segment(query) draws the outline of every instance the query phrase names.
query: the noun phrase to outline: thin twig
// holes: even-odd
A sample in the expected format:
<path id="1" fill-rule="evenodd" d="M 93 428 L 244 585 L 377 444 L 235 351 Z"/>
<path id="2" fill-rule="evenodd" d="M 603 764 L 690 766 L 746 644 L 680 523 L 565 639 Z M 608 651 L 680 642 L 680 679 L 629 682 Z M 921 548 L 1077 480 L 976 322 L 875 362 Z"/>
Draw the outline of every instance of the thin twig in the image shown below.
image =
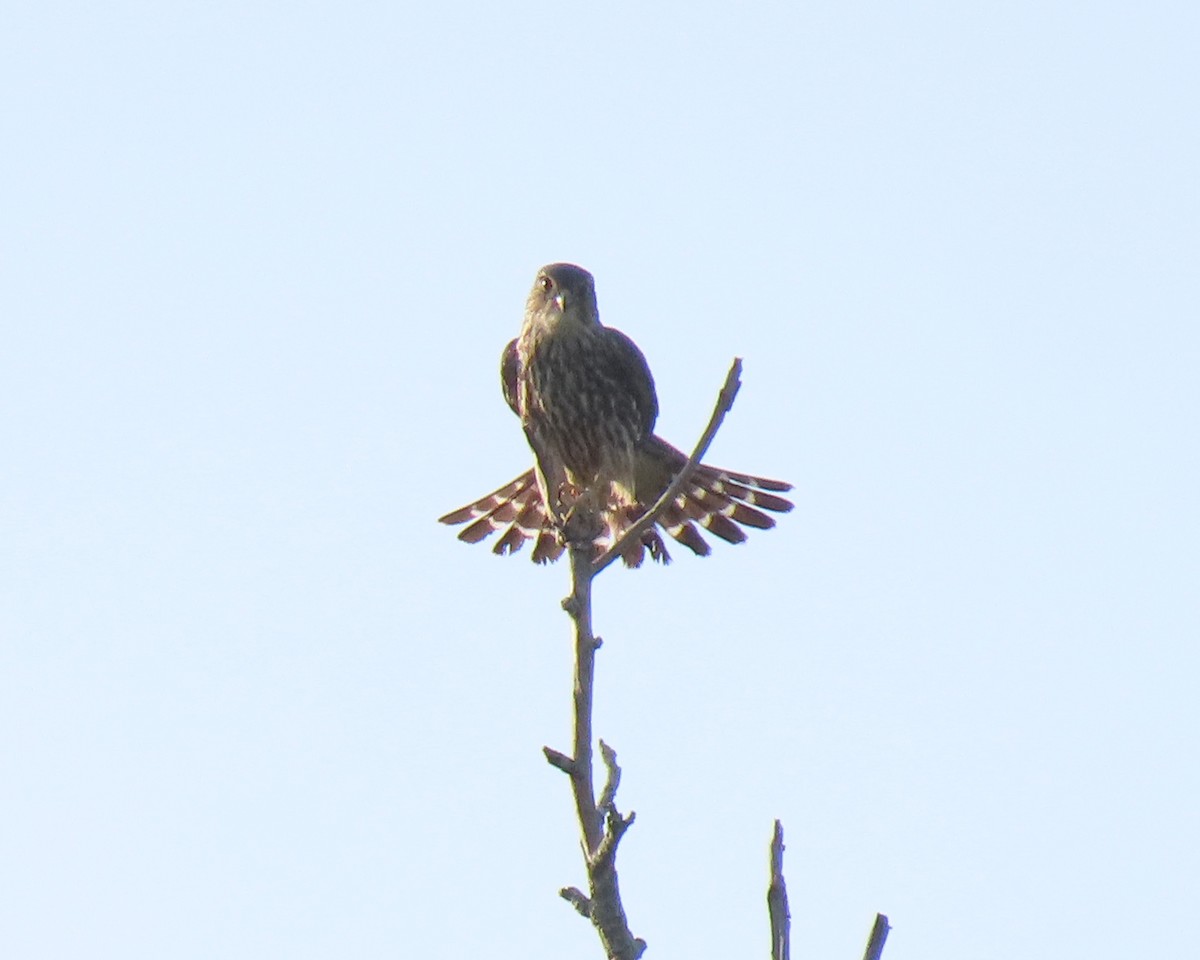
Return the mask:
<path id="1" fill-rule="evenodd" d="M 880 960 L 882 953 L 890 928 L 887 916 L 877 913 L 864 955 L 864 960 Z"/>
<path id="2" fill-rule="evenodd" d="M 593 859 L 593 866 L 599 869 L 612 866 L 615 860 L 617 846 L 627 830 L 632 825 L 636 818 L 636 814 L 632 812 L 626 817 L 621 815 L 613 805 L 606 812 L 605 823 L 605 832 L 600 846 Z"/>
<path id="3" fill-rule="evenodd" d="M 783 856 L 784 848 L 782 823 L 777 819 L 774 824 L 774 830 L 770 848 L 770 879 L 767 896 L 771 934 L 771 952 L 772 960 L 790 960 L 790 912 L 783 870 Z"/>
<path id="4" fill-rule="evenodd" d="M 599 745 L 602 757 L 607 773 L 605 785 L 602 791 L 598 806 L 601 811 L 606 811 L 614 807 L 615 795 L 620 782 L 621 770 L 616 761 L 616 752 L 600 738 Z"/>
<path id="5" fill-rule="evenodd" d="M 684 467 L 678 472 L 666 490 L 649 510 L 625 531 L 619 539 L 592 564 L 593 576 L 599 573 L 623 553 L 626 547 L 640 538 L 645 531 L 652 527 L 665 508 L 674 500 L 706 453 L 725 417 L 731 408 L 741 385 L 740 378 L 742 362 L 740 358 L 735 358 L 730 368 L 708 425 Z"/>
<path id="6" fill-rule="evenodd" d="M 560 889 L 559 893 L 560 897 L 572 904 L 580 915 L 590 919 L 592 908 L 591 900 L 576 887 L 567 887 Z"/>
<path id="7" fill-rule="evenodd" d="M 572 758 L 550 747 L 543 747 L 543 753 L 547 761 L 553 766 L 565 773 L 569 775 L 573 772 L 574 762 Z"/>

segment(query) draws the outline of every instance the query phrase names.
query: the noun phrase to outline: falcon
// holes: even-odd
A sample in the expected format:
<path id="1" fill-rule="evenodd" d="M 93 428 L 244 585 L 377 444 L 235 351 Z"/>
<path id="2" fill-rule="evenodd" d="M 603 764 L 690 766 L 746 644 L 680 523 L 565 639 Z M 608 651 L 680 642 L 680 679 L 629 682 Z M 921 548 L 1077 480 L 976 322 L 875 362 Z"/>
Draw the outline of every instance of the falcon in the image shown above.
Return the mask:
<path id="1" fill-rule="evenodd" d="M 592 274 L 577 265 L 558 262 L 540 269 L 528 298 L 520 334 L 504 348 L 500 365 L 503 397 L 519 418 L 535 458 L 535 467 L 485 497 L 439 518 L 446 525 L 468 524 L 458 538 L 472 544 L 501 533 L 492 551 L 501 555 L 518 551 L 528 539 L 534 541 L 532 559 L 540 564 L 557 560 L 568 542 L 592 540 L 597 557 L 658 500 L 687 461 L 688 456 L 652 432 L 659 411 L 653 378 L 643 353 L 626 334 L 600 323 Z M 699 464 L 656 522 L 666 534 L 702 557 L 711 551 L 699 528 L 733 544 L 747 539 L 744 527 L 768 529 L 776 522 L 767 512 L 791 511 L 793 503 L 778 495 L 791 489 L 791 484 Z M 661 533 L 654 526 L 621 552 L 627 566 L 640 566 L 646 553 L 664 564 L 671 560 Z"/>

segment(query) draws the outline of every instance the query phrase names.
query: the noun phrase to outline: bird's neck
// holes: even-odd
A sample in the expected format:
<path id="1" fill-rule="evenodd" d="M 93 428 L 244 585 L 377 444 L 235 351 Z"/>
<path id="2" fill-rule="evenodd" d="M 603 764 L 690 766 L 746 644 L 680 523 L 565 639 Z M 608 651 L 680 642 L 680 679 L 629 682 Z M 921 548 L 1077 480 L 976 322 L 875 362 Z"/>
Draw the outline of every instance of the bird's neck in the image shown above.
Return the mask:
<path id="1" fill-rule="evenodd" d="M 536 352 L 541 344 L 554 343 L 566 343 L 589 336 L 598 325 L 585 322 L 569 314 L 550 316 L 536 315 L 525 320 L 519 339 L 519 349 L 526 355 Z"/>

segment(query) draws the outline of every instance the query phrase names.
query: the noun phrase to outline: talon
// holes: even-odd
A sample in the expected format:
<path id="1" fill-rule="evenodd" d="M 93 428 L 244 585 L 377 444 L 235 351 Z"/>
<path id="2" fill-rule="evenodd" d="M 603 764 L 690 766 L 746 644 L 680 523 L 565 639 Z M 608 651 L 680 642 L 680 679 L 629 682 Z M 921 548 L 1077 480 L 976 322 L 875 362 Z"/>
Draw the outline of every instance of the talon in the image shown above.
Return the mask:
<path id="1" fill-rule="evenodd" d="M 593 512 L 585 509 L 576 510 L 578 503 L 568 513 L 561 527 L 560 535 L 564 537 L 567 543 L 593 543 L 603 531 L 604 527 L 599 516 Z"/>
<path id="2" fill-rule="evenodd" d="M 568 514 L 574 507 L 580 498 L 582 493 L 581 489 L 568 481 L 563 481 L 556 492 L 557 502 L 560 509 L 566 508 Z"/>

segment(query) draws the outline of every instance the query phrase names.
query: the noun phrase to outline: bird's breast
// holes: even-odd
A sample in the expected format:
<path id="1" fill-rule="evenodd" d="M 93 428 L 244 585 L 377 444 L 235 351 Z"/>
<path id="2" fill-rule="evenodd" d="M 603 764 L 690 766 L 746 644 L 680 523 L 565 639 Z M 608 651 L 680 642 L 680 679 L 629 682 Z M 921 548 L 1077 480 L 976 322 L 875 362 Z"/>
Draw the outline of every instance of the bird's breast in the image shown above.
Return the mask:
<path id="1" fill-rule="evenodd" d="M 583 482 L 615 469 L 616 464 L 628 463 L 645 430 L 628 384 L 622 383 L 618 367 L 609 361 L 603 337 L 591 335 L 590 331 L 573 332 L 568 335 L 524 335 L 518 345 L 521 360 L 519 378 L 520 412 L 524 423 L 562 462 L 566 469 Z"/>

